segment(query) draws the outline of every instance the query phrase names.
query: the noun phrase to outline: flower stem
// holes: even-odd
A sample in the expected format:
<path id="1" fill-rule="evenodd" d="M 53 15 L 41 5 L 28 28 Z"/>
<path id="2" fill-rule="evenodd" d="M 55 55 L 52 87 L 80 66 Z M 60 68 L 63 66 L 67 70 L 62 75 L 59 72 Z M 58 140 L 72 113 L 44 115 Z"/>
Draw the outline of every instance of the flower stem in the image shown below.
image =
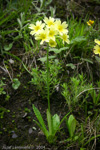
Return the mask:
<path id="1" fill-rule="evenodd" d="M 49 76 L 50 78 L 49 73 L 49 45 L 47 48 L 47 93 L 48 105 L 48 109 L 50 113 L 50 94 L 49 91 L 50 93 L 49 88 L 50 90 L 49 85 Z"/>

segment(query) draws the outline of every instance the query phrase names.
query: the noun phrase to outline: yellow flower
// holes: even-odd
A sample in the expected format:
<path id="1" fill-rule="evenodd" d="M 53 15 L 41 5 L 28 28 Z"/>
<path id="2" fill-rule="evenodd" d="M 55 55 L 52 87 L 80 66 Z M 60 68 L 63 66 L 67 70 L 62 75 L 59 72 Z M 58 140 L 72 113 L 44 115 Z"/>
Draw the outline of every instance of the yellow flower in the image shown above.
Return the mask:
<path id="1" fill-rule="evenodd" d="M 44 19 L 44 21 L 47 25 L 48 29 L 49 28 L 53 25 L 54 25 L 54 18 L 50 17 L 49 16 L 49 20 L 46 16 Z"/>
<path id="2" fill-rule="evenodd" d="M 99 54 L 100 57 L 100 46 L 99 45 L 95 45 L 97 46 L 94 46 L 94 52 L 95 54 Z"/>
<path id="3" fill-rule="evenodd" d="M 96 39 L 95 38 L 94 42 L 99 45 L 100 45 L 100 41 Z"/>
<path id="4" fill-rule="evenodd" d="M 37 20 L 36 25 L 32 24 L 30 24 L 29 28 L 33 30 L 29 33 L 32 35 L 36 34 L 41 30 L 44 28 L 45 24 L 43 23 L 41 22 L 43 21 L 38 21 Z"/>
<path id="5" fill-rule="evenodd" d="M 35 39 L 36 40 L 40 40 L 40 44 L 44 44 L 42 43 L 47 42 L 49 43 L 49 46 L 54 47 L 56 47 L 57 43 L 56 42 L 56 37 L 60 37 L 63 41 L 63 43 L 65 42 L 69 44 L 70 40 L 69 42 L 69 37 L 67 33 L 68 33 L 68 28 L 67 30 L 68 24 L 65 23 L 67 22 L 63 22 L 63 23 L 59 20 L 53 19 L 55 18 L 50 17 L 48 18 L 46 17 L 43 19 L 44 23 L 41 22 L 43 21 L 38 21 L 34 24 L 30 24 L 29 28 L 30 28 L 31 30 L 30 34 L 33 35 L 34 35 Z"/>
<path id="6" fill-rule="evenodd" d="M 63 34 L 60 36 L 63 41 L 63 45 L 65 41 L 67 43 L 69 44 L 70 43 L 69 39 L 69 35 L 68 35 L 64 33 L 65 34 Z"/>
<path id="7" fill-rule="evenodd" d="M 49 46 L 52 47 L 56 47 L 57 44 L 54 40 L 50 39 L 49 42 Z"/>
<path id="8" fill-rule="evenodd" d="M 67 22 L 63 22 L 62 25 L 60 20 L 56 20 L 55 25 L 56 28 L 60 34 L 67 33 L 68 33 L 67 26 L 68 28 L 68 24 L 65 23 Z"/>
<path id="9" fill-rule="evenodd" d="M 43 28 L 39 33 L 35 35 L 35 39 L 37 40 L 41 40 L 40 44 L 43 44 L 43 42 L 49 42 L 48 31 L 47 29 L 43 30 Z"/>
<path id="10" fill-rule="evenodd" d="M 49 31 L 48 37 L 53 40 L 55 40 L 55 35 L 57 35 L 57 33 L 58 33 L 56 29 L 52 26 Z"/>
<path id="11" fill-rule="evenodd" d="M 95 22 L 91 20 L 90 20 L 86 23 L 90 26 Z"/>

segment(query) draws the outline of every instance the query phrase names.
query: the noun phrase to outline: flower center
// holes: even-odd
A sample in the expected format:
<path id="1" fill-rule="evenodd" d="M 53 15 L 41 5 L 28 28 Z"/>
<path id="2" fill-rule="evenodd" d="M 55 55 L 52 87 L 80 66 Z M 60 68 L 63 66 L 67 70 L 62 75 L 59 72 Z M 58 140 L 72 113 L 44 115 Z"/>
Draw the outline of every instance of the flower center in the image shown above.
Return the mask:
<path id="1" fill-rule="evenodd" d="M 52 31 L 50 31 L 49 34 L 50 36 L 54 36 L 54 32 Z"/>
<path id="2" fill-rule="evenodd" d="M 42 34 L 41 37 L 42 40 L 46 39 L 46 35 L 44 34 Z"/>
<path id="3" fill-rule="evenodd" d="M 48 26 L 50 26 L 54 24 L 52 23 L 54 22 L 50 21 L 48 22 Z"/>
<path id="4" fill-rule="evenodd" d="M 61 31 L 63 30 L 62 26 L 58 26 L 58 30 Z"/>
<path id="5" fill-rule="evenodd" d="M 40 26 L 36 26 L 35 30 L 38 31 L 40 28 Z"/>

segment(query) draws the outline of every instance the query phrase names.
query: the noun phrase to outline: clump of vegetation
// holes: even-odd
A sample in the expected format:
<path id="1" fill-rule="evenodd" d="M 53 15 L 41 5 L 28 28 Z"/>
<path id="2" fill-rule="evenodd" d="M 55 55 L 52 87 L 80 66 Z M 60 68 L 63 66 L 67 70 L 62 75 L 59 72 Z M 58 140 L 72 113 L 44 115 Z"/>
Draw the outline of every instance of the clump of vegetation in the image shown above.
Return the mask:
<path id="1" fill-rule="evenodd" d="M 68 15 L 63 17 L 64 13 L 64 9 L 60 19 L 56 13 L 56 6 L 53 7 L 53 0 L 38 0 L 36 1 L 32 0 L 12 1 L 3 1 L 0 5 L 0 46 L 0 78 L 1 76 L 0 85 L 0 121 L 1 119 L 0 128 L 1 128 L 0 135 L 2 139 L 1 141 L 2 149 L 4 144 L 13 145 L 17 144 L 21 146 L 26 145 L 30 146 L 31 145 L 37 146 L 38 143 L 43 144 L 53 149 L 61 147 L 64 149 L 97 150 L 100 142 L 100 101 L 100 37 L 99 33 L 100 29 L 100 25 L 99 21 L 88 16 L 85 17 L 75 18 L 74 13 L 78 14 L 77 8 L 79 7 L 77 2 L 65 2 L 69 5 L 66 8 L 68 12 L 74 11 Z M 23 137 L 30 137 L 23 140 Z M 99 0 L 94 2 L 99 4 Z M 84 14 L 84 9 L 80 13 Z M 41 135 L 43 138 L 39 139 Z M 23 134 L 21 133 L 23 129 Z"/>

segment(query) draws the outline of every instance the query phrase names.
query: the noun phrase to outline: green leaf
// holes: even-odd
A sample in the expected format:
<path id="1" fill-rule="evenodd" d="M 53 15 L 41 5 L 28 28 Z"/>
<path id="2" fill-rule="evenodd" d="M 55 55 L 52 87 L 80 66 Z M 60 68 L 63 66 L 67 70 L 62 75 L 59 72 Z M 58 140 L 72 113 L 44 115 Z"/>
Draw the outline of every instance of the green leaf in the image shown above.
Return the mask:
<path id="1" fill-rule="evenodd" d="M 70 115 L 68 121 L 67 120 L 67 125 L 71 139 L 74 135 L 74 134 L 76 127 L 76 120 L 73 115 Z"/>
<path id="2" fill-rule="evenodd" d="M 47 59 L 46 55 L 45 57 L 44 57 L 37 59 L 43 62 L 45 62 Z M 47 58 L 52 59 L 56 57 L 57 56 L 50 56 Z"/>
<path id="3" fill-rule="evenodd" d="M 49 51 L 52 51 L 56 53 L 59 53 L 59 49 L 54 48 L 50 48 L 52 49 L 49 49 Z"/>
<path id="4" fill-rule="evenodd" d="M 95 55 L 95 59 L 100 63 L 100 57 L 96 56 Z"/>
<path id="5" fill-rule="evenodd" d="M 24 12 L 20 14 L 21 18 L 21 20 L 22 26 L 23 26 L 25 19 L 25 12 Z"/>
<path id="6" fill-rule="evenodd" d="M 34 112 L 39 122 L 41 124 L 42 127 L 41 128 L 43 132 L 47 137 L 49 134 L 48 134 L 48 130 L 47 130 L 44 122 L 42 117 L 41 114 L 38 109 L 36 108 L 33 103 L 32 107 Z M 39 125 L 39 124 L 38 124 Z M 40 127 L 40 126 L 39 127 Z"/>
<path id="7" fill-rule="evenodd" d="M 40 8 L 44 7 L 45 3 L 45 0 L 40 0 Z"/>
<path id="8" fill-rule="evenodd" d="M 74 64 L 70 63 L 65 66 L 67 66 L 72 68 L 73 69 L 77 68 L 76 67 Z"/>
<path id="9" fill-rule="evenodd" d="M 5 51 L 8 51 L 12 48 L 13 44 L 13 43 L 8 44 L 10 45 L 5 45 L 4 48 Z"/>
<path id="10" fill-rule="evenodd" d="M 47 119 L 49 131 L 49 134 L 52 135 L 52 124 L 51 115 L 48 109 L 47 110 Z"/>
<path id="11" fill-rule="evenodd" d="M 59 50 L 61 53 L 61 51 L 69 49 L 69 47 L 62 47 L 64 48 L 60 48 Z"/>
<path id="12" fill-rule="evenodd" d="M 32 4 L 39 13 L 41 10 L 38 6 L 37 8 L 36 5 L 33 1 Z"/>
<path id="13" fill-rule="evenodd" d="M 70 48 L 68 47 L 64 47 L 59 49 L 53 48 L 49 49 L 49 51 L 52 51 L 57 54 L 64 50 L 66 50 Z"/>
<path id="14" fill-rule="evenodd" d="M 47 7 L 53 0 L 47 0 L 49 1 L 45 1 Z"/>
<path id="15" fill-rule="evenodd" d="M 88 62 L 92 64 L 93 64 L 93 61 L 90 60 L 85 58 L 81 58 L 81 60 Z"/>
<path id="16" fill-rule="evenodd" d="M 56 10 L 56 6 L 52 7 L 50 7 L 51 16 L 52 18 L 55 14 Z"/>
<path id="17" fill-rule="evenodd" d="M 22 29 L 22 23 L 20 19 L 18 18 L 17 20 L 19 24 L 20 29 Z"/>
<path id="18" fill-rule="evenodd" d="M 33 120 L 42 131 L 43 131 L 43 132 L 45 136 L 45 132 L 41 125 L 35 120 L 33 118 Z"/>
<path id="19" fill-rule="evenodd" d="M 60 122 L 60 126 L 62 123 L 70 113 L 71 112 L 68 113 L 64 116 Z"/>
<path id="20" fill-rule="evenodd" d="M 15 79 L 14 77 L 12 86 L 15 90 L 19 88 L 20 84 L 20 82 L 16 77 Z"/>
<path id="21" fill-rule="evenodd" d="M 1 31 L 0 34 L 3 34 L 4 37 L 5 35 L 13 33 L 18 32 L 17 30 L 9 30 L 7 31 L 6 29 L 5 31 Z"/>
<path id="22" fill-rule="evenodd" d="M 53 133 L 55 134 L 60 127 L 60 119 L 58 115 L 56 113 L 52 118 L 52 123 Z"/>
<path id="23" fill-rule="evenodd" d="M 77 37 L 71 41 L 71 44 L 74 44 L 79 43 L 87 40 L 86 39 L 84 36 L 79 36 Z"/>
<path id="24" fill-rule="evenodd" d="M 74 140 L 73 138 L 74 141 L 78 140 L 79 136 L 74 136 Z"/>
<path id="25" fill-rule="evenodd" d="M 10 21 L 15 17 L 16 13 L 15 11 L 10 12 L 10 15 L 8 12 L 10 11 L 8 11 L 3 14 L 5 15 L 0 16 L 0 27 L 2 24 L 6 24 L 10 19 Z M 7 15 L 7 13 L 8 13 L 8 14 Z"/>

